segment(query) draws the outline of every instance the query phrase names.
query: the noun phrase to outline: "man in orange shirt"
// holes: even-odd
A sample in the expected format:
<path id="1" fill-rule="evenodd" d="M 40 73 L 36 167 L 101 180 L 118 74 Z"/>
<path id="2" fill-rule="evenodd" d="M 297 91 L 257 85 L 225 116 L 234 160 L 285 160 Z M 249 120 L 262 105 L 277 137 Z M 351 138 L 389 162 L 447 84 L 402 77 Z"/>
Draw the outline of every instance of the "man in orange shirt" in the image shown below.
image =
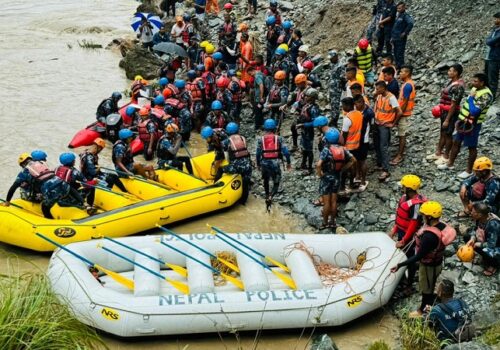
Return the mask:
<path id="1" fill-rule="evenodd" d="M 395 119 L 394 124 L 397 125 L 398 129 L 399 147 L 398 152 L 394 159 L 389 163 L 392 165 L 397 165 L 403 160 L 406 141 L 406 135 L 408 127 L 408 119 L 412 114 L 415 104 L 416 91 L 412 78 L 411 80 L 413 68 L 408 65 L 402 65 L 400 72 L 400 79 L 404 82 L 400 91 L 398 102 L 402 112 L 401 117 Z"/>
<path id="2" fill-rule="evenodd" d="M 249 36 L 247 32 L 243 32 L 241 35 L 240 44 L 240 67 L 242 72 L 241 79 L 246 83 L 250 83 L 251 79 L 250 75 L 246 72 L 249 64 L 253 59 L 253 47 L 249 40 Z"/>
<path id="3" fill-rule="evenodd" d="M 212 6 L 213 8 L 213 13 L 216 15 L 218 15 L 220 11 L 219 7 L 218 0 L 207 0 L 206 7 L 206 14 L 209 15 L 212 11 Z"/>
<path id="4" fill-rule="evenodd" d="M 354 108 L 354 101 L 352 97 L 347 97 L 341 100 L 342 108 L 345 114 L 343 120 L 342 131 L 340 139 L 340 144 L 344 146 L 358 160 L 362 138 L 363 114 Z M 357 172 L 355 167 L 349 173 L 349 184 L 350 188 L 354 188 L 354 181 Z"/>

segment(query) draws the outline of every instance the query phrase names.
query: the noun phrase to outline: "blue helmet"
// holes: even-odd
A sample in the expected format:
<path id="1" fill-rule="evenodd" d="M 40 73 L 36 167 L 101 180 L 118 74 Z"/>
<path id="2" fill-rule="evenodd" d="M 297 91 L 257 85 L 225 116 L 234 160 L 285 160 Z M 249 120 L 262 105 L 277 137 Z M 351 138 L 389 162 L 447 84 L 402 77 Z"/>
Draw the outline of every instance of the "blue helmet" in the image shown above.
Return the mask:
<path id="1" fill-rule="evenodd" d="M 277 55 L 281 55 L 282 56 L 286 54 L 286 50 L 283 48 L 279 47 L 275 50 L 275 54 Z"/>
<path id="2" fill-rule="evenodd" d="M 134 136 L 133 132 L 131 130 L 127 129 L 121 129 L 119 132 L 119 136 L 120 140 L 125 140 Z"/>
<path id="3" fill-rule="evenodd" d="M 234 122 L 231 122 L 227 124 L 226 128 L 226 132 L 230 135 L 232 135 L 238 133 L 239 129 L 239 125 Z"/>
<path id="4" fill-rule="evenodd" d="M 165 100 L 164 96 L 160 94 L 161 95 L 157 95 L 154 99 L 153 102 L 155 106 L 159 105 L 160 106 L 164 105 L 165 101 Z"/>
<path id="5" fill-rule="evenodd" d="M 203 71 L 201 72 L 205 71 L 205 66 L 202 64 L 200 64 L 196 66 L 195 69 L 197 71 Z"/>
<path id="6" fill-rule="evenodd" d="M 126 115 L 130 117 L 131 117 L 135 114 L 136 110 L 136 108 L 132 106 L 128 106 L 126 109 Z"/>
<path id="7" fill-rule="evenodd" d="M 277 0 L 270 0 L 270 6 L 272 7 L 276 7 L 278 4 Z"/>
<path id="8" fill-rule="evenodd" d="M 163 87 L 167 86 L 168 82 L 168 79 L 165 77 L 161 77 L 163 78 L 160 78 L 159 82 L 159 86 L 162 87 Z"/>
<path id="9" fill-rule="evenodd" d="M 31 152 L 31 158 L 35 161 L 46 161 L 47 155 L 44 151 L 40 150 L 35 150 Z"/>
<path id="10" fill-rule="evenodd" d="M 231 77 L 236 76 L 236 70 L 234 69 L 230 69 L 228 72 L 228 76 Z"/>
<path id="11" fill-rule="evenodd" d="M 188 13 L 184 13 L 183 18 L 184 21 L 189 22 L 191 19 L 191 15 Z"/>
<path id="12" fill-rule="evenodd" d="M 328 118 L 324 116 L 317 116 L 313 121 L 313 127 L 322 127 L 328 125 Z"/>
<path id="13" fill-rule="evenodd" d="M 267 17 L 266 21 L 266 25 L 269 26 L 274 25 L 276 22 L 276 17 L 274 16 L 270 16 L 268 17 Z"/>
<path id="14" fill-rule="evenodd" d="M 184 89 L 186 84 L 184 80 L 180 79 L 181 80 L 175 80 L 174 85 L 179 89 Z"/>
<path id="15" fill-rule="evenodd" d="M 274 119 L 266 119 L 263 126 L 265 131 L 273 131 L 277 128 L 276 123 Z"/>
<path id="16" fill-rule="evenodd" d="M 204 139 L 208 139 L 208 138 L 213 136 L 214 131 L 213 130 L 210 126 L 205 126 L 201 131 L 201 137 Z"/>
<path id="17" fill-rule="evenodd" d="M 73 153 L 67 152 L 66 153 L 62 153 L 59 157 L 59 160 L 61 164 L 65 166 L 69 166 L 73 165 L 76 159 L 75 155 Z"/>
<path id="18" fill-rule="evenodd" d="M 283 29 L 288 30 L 293 26 L 293 22 L 289 20 L 285 20 L 282 25 Z"/>
<path id="19" fill-rule="evenodd" d="M 219 61 L 223 59 L 223 56 L 221 52 L 216 52 L 212 55 L 213 59 L 214 59 Z"/>
<path id="20" fill-rule="evenodd" d="M 119 92 L 115 92 L 117 91 L 113 92 L 111 96 L 112 98 L 112 99 L 116 100 L 120 100 L 122 98 L 122 94 Z"/>
<path id="21" fill-rule="evenodd" d="M 222 110 L 223 106 L 221 102 L 218 100 L 216 100 L 212 102 L 211 106 L 211 110 Z"/>
<path id="22" fill-rule="evenodd" d="M 195 70 L 189 70 L 187 73 L 187 77 L 190 79 L 192 79 L 196 78 L 197 75 Z"/>
<path id="23" fill-rule="evenodd" d="M 337 144 L 340 136 L 340 132 L 335 128 L 330 128 L 325 134 L 325 138 L 328 143 L 333 144 Z"/>

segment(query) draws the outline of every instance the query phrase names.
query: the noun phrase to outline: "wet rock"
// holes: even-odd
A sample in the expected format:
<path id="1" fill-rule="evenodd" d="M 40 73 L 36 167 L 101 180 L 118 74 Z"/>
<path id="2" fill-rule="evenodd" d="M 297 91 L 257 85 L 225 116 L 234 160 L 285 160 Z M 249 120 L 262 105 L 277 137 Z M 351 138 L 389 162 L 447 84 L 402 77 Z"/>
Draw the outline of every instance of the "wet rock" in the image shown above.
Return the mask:
<path id="1" fill-rule="evenodd" d="M 470 51 L 460 57 L 459 61 L 463 63 L 466 63 L 470 61 L 476 54 L 476 52 L 474 51 Z"/>
<path id="2" fill-rule="evenodd" d="M 381 188 L 383 189 L 379 189 L 376 193 L 376 197 L 383 201 L 384 202 L 388 202 L 391 197 L 391 191 L 387 190 L 389 189 Z"/>
<path id="3" fill-rule="evenodd" d="M 213 18 L 211 18 L 208 22 L 208 23 L 211 28 L 215 28 L 219 26 L 223 23 L 223 20 L 217 17 Z"/>
<path id="4" fill-rule="evenodd" d="M 437 192 L 441 192 L 446 190 L 454 184 L 450 182 L 450 181 L 446 179 L 436 178 L 433 183 L 434 187 L 434 188 Z"/>
<path id="5" fill-rule="evenodd" d="M 139 46 L 135 46 L 135 47 L 127 52 L 125 56 L 120 62 L 120 67 L 124 69 L 126 73 L 127 79 L 133 79 L 136 75 L 140 75 L 147 79 L 152 79 L 157 77 L 158 69 L 163 65 L 163 61 L 150 51 L 143 48 Z"/>
<path id="6" fill-rule="evenodd" d="M 447 279 L 451 281 L 456 285 L 457 285 L 460 283 L 461 275 L 460 271 L 456 270 L 445 270 L 441 272 L 440 278 L 445 279 Z"/>
<path id="7" fill-rule="evenodd" d="M 279 8 L 284 11 L 290 11 L 294 9 L 294 5 L 291 2 L 287 1 L 279 1 Z"/>
<path id="8" fill-rule="evenodd" d="M 320 335 L 314 335 L 312 341 L 311 347 L 308 349 L 313 350 L 339 350 L 334 341 L 326 334 L 322 334 Z"/>
<path id="9" fill-rule="evenodd" d="M 373 225 L 377 223 L 378 221 L 379 215 L 376 213 L 369 213 L 365 215 L 365 223 L 368 225 Z"/>
<path id="10" fill-rule="evenodd" d="M 469 271 L 468 271 L 463 275 L 462 280 L 463 282 L 470 285 L 470 284 L 474 284 L 472 283 L 476 282 L 476 279 L 473 273 Z"/>
<path id="11" fill-rule="evenodd" d="M 472 342 L 464 342 L 460 344 L 455 344 L 449 345 L 444 348 L 444 350 L 486 350 L 493 349 L 489 346 L 478 342 L 470 341 Z"/>
<path id="12" fill-rule="evenodd" d="M 155 15 L 162 16 L 163 14 L 156 3 L 156 0 L 143 0 L 141 5 L 138 6 L 136 11 L 139 12 L 150 13 L 154 13 Z"/>

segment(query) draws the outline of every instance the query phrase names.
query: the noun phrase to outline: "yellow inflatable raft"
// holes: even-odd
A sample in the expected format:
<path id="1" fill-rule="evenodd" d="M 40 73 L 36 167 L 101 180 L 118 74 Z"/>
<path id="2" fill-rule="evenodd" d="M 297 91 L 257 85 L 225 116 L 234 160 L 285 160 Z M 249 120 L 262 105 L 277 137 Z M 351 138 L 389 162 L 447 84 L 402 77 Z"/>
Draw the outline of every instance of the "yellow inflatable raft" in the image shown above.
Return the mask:
<path id="1" fill-rule="evenodd" d="M 0 206 L 0 241 L 10 244 L 38 251 L 52 251 L 55 247 L 34 234 L 39 232 L 62 244 L 88 240 L 104 236 L 115 237 L 122 237 L 154 228 L 156 224 L 164 225 L 192 217 L 226 208 L 235 204 L 242 195 L 241 176 L 225 174 L 215 185 L 211 180 L 210 169 L 214 156 L 213 152 L 193 159 L 195 175 L 201 175 L 200 178 L 172 169 L 157 171 L 158 182 L 133 179 L 122 179 L 129 194 L 122 194 L 115 186 L 112 193 L 97 189 L 94 204 L 98 209 L 97 214 L 89 216 L 86 211 L 74 207 L 66 208 L 55 205 L 51 210 L 55 219 L 47 219 L 42 216 L 40 205 L 19 199 L 13 200 L 11 206 L 7 207 Z"/>

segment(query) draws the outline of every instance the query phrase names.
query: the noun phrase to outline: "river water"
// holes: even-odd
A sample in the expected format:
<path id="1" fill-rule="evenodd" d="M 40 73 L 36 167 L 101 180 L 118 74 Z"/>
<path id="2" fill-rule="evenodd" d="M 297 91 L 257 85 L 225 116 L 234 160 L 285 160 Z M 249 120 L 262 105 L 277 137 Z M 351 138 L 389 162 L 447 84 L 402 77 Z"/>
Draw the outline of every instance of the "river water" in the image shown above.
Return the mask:
<path id="1" fill-rule="evenodd" d="M 18 171 L 17 158 L 19 154 L 39 148 L 44 149 L 49 155 L 49 163 L 55 167 L 59 153 L 67 150 L 66 146 L 74 133 L 94 120 L 95 111 L 99 102 L 116 90 L 125 90 L 130 83 L 118 65 L 119 53 L 105 49 L 92 50 L 81 48 L 80 44 L 85 40 L 100 44 L 104 47 L 114 38 L 133 35 L 129 23 L 138 3 L 130 0 L 46 0 L 42 1 L 24 0 L 2 0 L 0 8 L 0 71 L 2 75 L 2 83 L 0 87 L 0 118 L 2 141 L 0 145 L 0 192 L 3 199 Z M 182 233 L 205 231 L 205 223 L 209 221 L 230 232 L 258 231 L 271 232 L 303 232 L 301 222 L 279 208 L 275 208 L 271 214 L 266 214 L 263 202 L 251 196 L 248 204 L 205 218 L 193 220 L 176 226 L 175 230 Z M 238 341 L 234 335 L 224 335 L 222 340 L 216 335 L 170 337 L 165 339 L 140 339 L 132 342 L 105 336 L 106 343 L 113 349 L 183 349 L 186 344 L 191 349 L 216 349 L 253 348 L 255 335 L 243 333 Z M 380 310 L 341 328 L 327 330 L 341 349 L 362 349 L 375 339 L 382 339 L 392 345 L 397 324 L 394 318 Z M 18 273 L 39 269 L 46 270 L 49 256 L 6 245 L 0 243 L 0 265 L 3 271 Z M 300 337 L 300 330 L 278 332 L 265 332 L 258 338 L 258 349 L 304 349 L 309 339 L 310 330 Z M 195 137 L 190 146 L 194 154 L 202 153 L 205 146 L 199 137 Z M 110 164 L 110 152 L 109 147 L 102 152 L 101 162 Z"/>

